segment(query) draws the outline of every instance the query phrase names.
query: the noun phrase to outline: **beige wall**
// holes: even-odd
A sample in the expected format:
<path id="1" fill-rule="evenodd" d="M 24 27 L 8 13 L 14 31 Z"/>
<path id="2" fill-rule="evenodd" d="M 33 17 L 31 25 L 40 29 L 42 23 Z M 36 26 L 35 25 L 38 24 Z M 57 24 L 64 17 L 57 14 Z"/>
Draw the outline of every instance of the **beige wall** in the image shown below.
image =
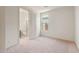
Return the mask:
<path id="1" fill-rule="evenodd" d="M 74 7 L 60 7 L 62 8 L 58 8 L 47 12 L 48 14 L 49 19 L 48 24 L 48 32 L 41 31 L 41 34 L 47 36 L 53 37 L 56 38 L 60 38 L 61 39 L 73 41 L 74 39 L 74 34 L 75 36 L 74 32 L 75 34 L 74 30 L 75 32 L 74 27 L 75 29 L 74 20 Z"/>
<path id="2" fill-rule="evenodd" d="M 79 48 L 79 6 L 75 7 L 75 41 L 78 48 Z"/>
<path id="3" fill-rule="evenodd" d="M 19 38 L 19 30 L 18 32 L 19 28 L 19 8 L 17 7 L 5 7 L 5 41 L 6 45 L 5 43 L 6 48 L 10 47 L 16 44 L 18 44 Z"/>
<path id="4" fill-rule="evenodd" d="M 4 7 L 0 7 L 0 51 L 4 49 L 5 47 L 5 36 L 4 38 L 5 34 L 5 26 L 4 21 L 5 17 L 4 19 L 4 14 L 5 12 Z"/>
<path id="5" fill-rule="evenodd" d="M 0 28 L 0 43 L 1 41 L 0 45 L 0 49 L 5 49 L 18 43 L 19 37 L 19 30 L 18 32 L 19 28 L 18 25 L 19 25 L 18 21 L 19 23 L 19 12 L 18 7 L 0 7 L 0 25 L 1 23 Z"/>

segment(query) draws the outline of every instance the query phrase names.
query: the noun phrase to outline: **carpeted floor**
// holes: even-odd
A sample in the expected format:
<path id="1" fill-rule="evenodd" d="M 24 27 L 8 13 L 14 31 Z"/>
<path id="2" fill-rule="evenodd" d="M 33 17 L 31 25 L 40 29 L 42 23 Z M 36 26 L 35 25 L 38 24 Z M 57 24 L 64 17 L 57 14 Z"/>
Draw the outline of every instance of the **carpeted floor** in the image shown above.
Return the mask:
<path id="1" fill-rule="evenodd" d="M 7 52 L 20 53 L 68 53 L 69 52 L 74 53 L 79 52 L 79 51 L 76 46 L 75 43 L 61 40 L 57 39 L 53 39 L 45 37 L 38 37 L 38 38 L 31 40 L 27 39 L 29 38 L 24 38 L 20 39 L 20 43 L 17 45 L 13 47 L 9 48 Z"/>

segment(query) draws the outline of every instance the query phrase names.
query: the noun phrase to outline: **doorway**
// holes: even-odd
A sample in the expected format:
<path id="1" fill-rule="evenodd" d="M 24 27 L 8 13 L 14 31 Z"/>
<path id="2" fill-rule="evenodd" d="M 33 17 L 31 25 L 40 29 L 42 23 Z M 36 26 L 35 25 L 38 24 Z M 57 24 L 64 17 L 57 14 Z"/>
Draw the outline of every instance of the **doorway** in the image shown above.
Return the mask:
<path id="1" fill-rule="evenodd" d="M 22 41 L 26 40 L 29 36 L 29 12 L 26 10 L 22 8 L 20 8 L 19 11 L 19 38 L 20 42 L 24 43 Z"/>

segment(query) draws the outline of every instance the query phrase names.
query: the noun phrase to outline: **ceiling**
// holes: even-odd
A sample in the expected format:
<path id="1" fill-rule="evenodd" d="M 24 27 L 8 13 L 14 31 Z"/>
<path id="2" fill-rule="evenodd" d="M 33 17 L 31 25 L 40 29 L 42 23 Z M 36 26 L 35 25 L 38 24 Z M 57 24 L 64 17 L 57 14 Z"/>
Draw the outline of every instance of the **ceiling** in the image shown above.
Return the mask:
<path id="1" fill-rule="evenodd" d="M 60 6 L 28 6 L 28 8 L 29 8 L 35 12 L 39 12 L 46 11 L 57 8 L 62 7 Z"/>

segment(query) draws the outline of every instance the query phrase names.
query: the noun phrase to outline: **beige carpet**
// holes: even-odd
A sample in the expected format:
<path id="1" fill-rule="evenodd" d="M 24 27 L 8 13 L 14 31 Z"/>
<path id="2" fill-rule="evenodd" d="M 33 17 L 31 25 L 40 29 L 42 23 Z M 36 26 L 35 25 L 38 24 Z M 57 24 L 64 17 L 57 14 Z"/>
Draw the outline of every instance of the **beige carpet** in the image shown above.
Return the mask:
<path id="1" fill-rule="evenodd" d="M 44 37 L 38 37 L 38 38 L 31 40 L 30 40 L 27 38 L 25 38 L 21 39 L 19 44 L 13 47 L 9 48 L 7 52 L 22 53 L 20 52 L 25 53 L 61 53 L 59 52 L 63 53 L 74 52 L 79 52 L 79 51 L 76 46 L 75 43 L 71 42 L 69 42 L 57 39 L 53 39 Z"/>

